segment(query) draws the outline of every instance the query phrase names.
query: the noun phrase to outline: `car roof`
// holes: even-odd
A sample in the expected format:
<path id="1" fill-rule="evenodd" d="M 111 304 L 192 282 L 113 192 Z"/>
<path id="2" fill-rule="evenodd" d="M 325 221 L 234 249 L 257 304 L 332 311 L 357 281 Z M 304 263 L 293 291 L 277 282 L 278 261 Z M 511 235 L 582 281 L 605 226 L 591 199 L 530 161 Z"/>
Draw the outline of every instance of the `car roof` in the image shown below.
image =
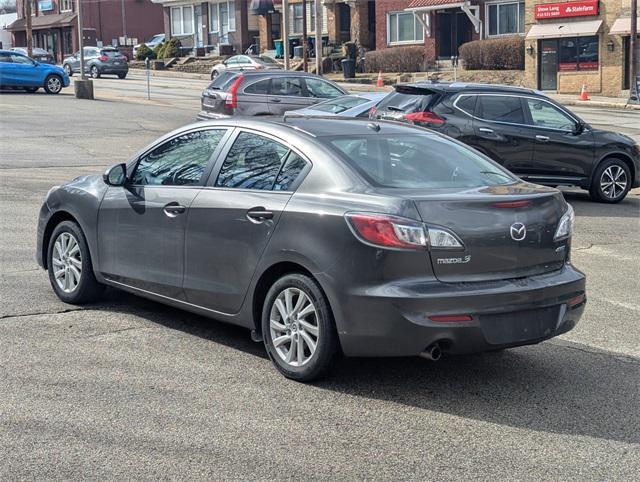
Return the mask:
<path id="1" fill-rule="evenodd" d="M 241 70 L 236 71 L 246 77 L 260 77 L 281 76 L 285 75 L 290 76 L 302 76 L 322 78 L 322 77 L 312 73 L 300 71 L 283 70 L 273 69 L 269 69 L 265 71 L 263 68 L 259 70 L 247 70 L 243 71 Z M 323 79 L 330 82 L 332 82 L 328 79 Z"/>
<path id="2" fill-rule="evenodd" d="M 460 82 L 442 82 L 421 81 L 413 83 L 396 84 L 396 89 L 404 87 L 408 88 L 427 89 L 442 92 L 460 92 L 464 91 L 485 92 L 525 93 L 530 94 L 538 94 L 539 92 L 533 89 L 523 87 L 498 84 L 470 83 Z"/>

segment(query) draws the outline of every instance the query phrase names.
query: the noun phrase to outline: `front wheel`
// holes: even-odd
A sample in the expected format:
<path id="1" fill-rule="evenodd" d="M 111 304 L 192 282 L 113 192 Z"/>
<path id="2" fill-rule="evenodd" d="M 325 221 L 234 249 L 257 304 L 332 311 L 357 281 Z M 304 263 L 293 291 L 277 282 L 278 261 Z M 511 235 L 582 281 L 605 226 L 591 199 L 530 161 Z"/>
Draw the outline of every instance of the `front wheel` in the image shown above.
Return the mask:
<path id="1" fill-rule="evenodd" d="M 265 346 L 269 356 L 276 367 L 285 377 L 303 382 L 313 381 L 327 373 L 335 361 L 339 353 L 339 346 L 337 334 L 328 301 L 316 281 L 303 274 L 289 274 L 276 281 L 267 294 L 262 310 L 262 330 Z"/>
<path id="2" fill-rule="evenodd" d="M 61 77 L 57 75 L 49 75 L 45 80 L 44 87 L 45 91 L 49 94 L 58 94 L 62 90 L 63 86 L 63 82 Z"/>
<path id="3" fill-rule="evenodd" d="M 127 75 L 127 73 L 120 73 L 116 75 L 119 77 L 117 78 L 121 79 L 125 79 Z"/>
<path id="4" fill-rule="evenodd" d="M 63 64 L 65 65 L 63 67 L 65 72 L 69 77 L 73 76 L 73 71 L 70 65 L 68 64 Z"/>
<path id="5" fill-rule="evenodd" d="M 82 304 L 95 300 L 102 292 L 103 286 L 98 283 L 94 275 L 90 253 L 83 233 L 79 225 L 71 221 L 64 221 L 54 229 L 49 242 L 47 260 L 47 266 L 50 282 L 55 293 L 63 302 L 73 304 Z"/>
<path id="6" fill-rule="evenodd" d="M 94 79 L 100 78 L 100 73 L 98 67 L 94 65 L 95 66 L 91 66 L 90 71 L 90 76 Z"/>
<path id="7" fill-rule="evenodd" d="M 625 162 L 616 158 L 611 158 L 601 163 L 595 171 L 590 192 L 591 198 L 595 201 L 606 203 L 616 203 L 622 201 L 625 197 L 630 189 L 632 180 L 629 168 Z"/>

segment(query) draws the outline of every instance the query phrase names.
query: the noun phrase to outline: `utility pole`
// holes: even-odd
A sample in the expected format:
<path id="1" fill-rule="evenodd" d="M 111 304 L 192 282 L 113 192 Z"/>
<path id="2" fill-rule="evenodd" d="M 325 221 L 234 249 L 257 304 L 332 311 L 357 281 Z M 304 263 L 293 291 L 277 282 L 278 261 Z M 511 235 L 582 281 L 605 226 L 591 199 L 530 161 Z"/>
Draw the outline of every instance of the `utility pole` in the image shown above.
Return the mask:
<path id="1" fill-rule="evenodd" d="M 637 67 L 638 61 L 636 53 L 637 36 L 638 34 L 637 17 L 638 13 L 637 8 L 637 0 L 631 0 L 631 15 L 630 22 L 631 22 L 630 35 L 630 96 L 629 100 L 640 104 L 640 92 L 637 91 L 637 81 L 638 71 Z"/>
<path id="2" fill-rule="evenodd" d="M 27 54 L 30 58 L 33 53 L 32 23 L 32 0 L 25 0 L 24 7 L 24 12 L 26 20 L 26 32 Z"/>
<path id="3" fill-rule="evenodd" d="M 322 33 L 323 27 L 323 21 L 322 0 L 315 0 L 314 4 L 315 12 L 315 47 L 316 69 L 316 75 L 322 75 L 323 71 L 323 66 L 322 68 L 323 60 Z"/>
<path id="4" fill-rule="evenodd" d="M 76 98 L 83 99 L 94 99 L 93 82 L 92 80 L 86 78 L 85 69 L 84 47 L 83 26 L 82 0 L 76 0 L 76 8 L 78 23 L 78 36 L 79 44 L 80 66 L 80 78 L 73 82 Z"/>
<path id="5" fill-rule="evenodd" d="M 79 43 L 80 65 L 80 71 L 81 79 L 84 80 L 86 79 L 85 71 L 84 52 L 83 27 L 82 14 L 82 7 L 81 0 L 76 0 L 76 5 L 78 24 L 78 37 Z"/>
<path id="6" fill-rule="evenodd" d="M 122 27 L 123 37 L 125 37 L 125 45 L 126 43 L 127 32 L 126 29 L 126 17 L 125 4 L 125 0 L 121 0 L 121 7 L 122 23 Z"/>
<path id="7" fill-rule="evenodd" d="M 302 0 L 302 11 L 303 27 L 302 25 L 303 30 L 302 34 L 303 52 L 303 71 L 306 72 L 308 71 L 308 49 L 307 26 L 307 15 L 306 0 Z"/>
<path id="8" fill-rule="evenodd" d="M 282 20 L 281 24 L 283 45 L 284 64 L 285 70 L 289 70 L 290 66 L 289 37 L 289 5 L 288 0 L 282 0 Z"/>

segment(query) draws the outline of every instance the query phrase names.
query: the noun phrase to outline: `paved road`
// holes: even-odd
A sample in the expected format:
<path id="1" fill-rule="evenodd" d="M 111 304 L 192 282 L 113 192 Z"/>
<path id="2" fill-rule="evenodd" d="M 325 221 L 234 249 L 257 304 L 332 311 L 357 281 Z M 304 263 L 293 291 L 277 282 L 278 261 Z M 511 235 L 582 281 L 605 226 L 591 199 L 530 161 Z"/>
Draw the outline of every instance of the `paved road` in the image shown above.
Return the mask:
<path id="1" fill-rule="evenodd" d="M 248 332 L 109 289 L 103 302 L 81 308 L 65 305 L 53 296 L 45 273 L 37 268 L 33 258 L 37 210 L 49 187 L 84 173 L 101 172 L 106 165 L 120 161 L 157 136 L 192 119 L 193 109 L 156 104 L 77 100 L 71 96 L 10 94 L 0 96 L 0 441 L 0 479 L 174 478 L 187 479 L 357 479 L 636 479 L 640 469 L 640 288 L 638 283 L 640 239 L 640 198 L 638 191 L 617 207 L 589 203 L 582 192 L 565 192 L 577 213 L 573 260 L 589 277 L 589 301 L 583 321 L 572 333 L 537 346 L 509 350 L 503 353 L 445 359 L 435 364 L 422 359 L 345 360 L 334 377 L 311 386 L 283 380 L 271 366 L 260 345 L 250 342 Z M 623 121 L 619 115 L 609 117 L 610 126 Z M 111 81 L 100 81 L 97 88 L 106 90 Z"/>

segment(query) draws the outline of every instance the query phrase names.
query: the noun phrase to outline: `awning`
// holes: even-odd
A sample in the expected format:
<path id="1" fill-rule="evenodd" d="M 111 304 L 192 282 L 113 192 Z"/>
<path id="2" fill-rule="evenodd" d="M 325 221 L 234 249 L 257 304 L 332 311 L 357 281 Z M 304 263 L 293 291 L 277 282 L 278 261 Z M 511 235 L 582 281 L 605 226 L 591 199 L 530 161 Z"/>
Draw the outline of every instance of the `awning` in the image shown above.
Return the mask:
<path id="1" fill-rule="evenodd" d="M 558 23 L 536 24 L 532 26 L 526 36 L 527 39 L 536 39 L 553 38 L 566 37 L 591 36 L 597 34 L 603 22 L 602 20 L 595 20 L 593 21 L 585 21 L 565 23 Z"/>
<path id="2" fill-rule="evenodd" d="M 40 30 L 52 28 L 58 28 L 70 26 L 75 23 L 76 13 L 74 12 L 64 12 L 66 13 L 47 15 L 41 15 L 32 17 L 32 30 Z M 7 27 L 6 30 L 13 31 L 17 31 L 26 30 L 26 18 L 20 18 Z"/>
<path id="3" fill-rule="evenodd" d="M 609 34 L 626 35 L 630 35 L 631 31 L 631 16 L 626 18 L 618 18 L 613 24 L 610 30 Z M 638 17 L 638 24 L 640 27 L 640 17 Z"/>
<path id="4" fill-rule="evenodd" d="M 449 8 L 460 8 L 466 3 L 462 1 L 448 0 L 412 0 L 408 6 L 405 10 L 418 10 L 425 11 L 442 9 Z"/>

